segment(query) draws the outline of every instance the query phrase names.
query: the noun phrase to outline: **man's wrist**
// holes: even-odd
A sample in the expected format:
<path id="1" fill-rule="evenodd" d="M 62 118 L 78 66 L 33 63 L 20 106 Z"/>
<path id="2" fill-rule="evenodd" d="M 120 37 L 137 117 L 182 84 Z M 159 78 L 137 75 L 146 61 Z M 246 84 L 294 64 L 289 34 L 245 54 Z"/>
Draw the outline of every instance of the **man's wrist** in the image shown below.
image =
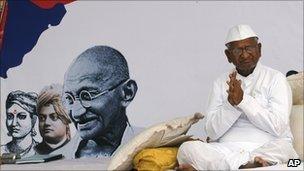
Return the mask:
<path id="1" fill-rule="evenodd" d="M 233 111 L 235 111 L 235 113 L 240 113 L 241 111 L 238 106 L 230 104 L 230 103 L 227 99 L 227 102 L 223 104 L 227 107 L 225 108 L 227 108 Z"/>
<path id="2" fill-rule="evenodd" d="M 243 110 L 243 111 L 247 109 L 248 105 L 250 104 L 250 100 L 251 96 L 244 93 L 243 95 L 243 99 L 242 100 L 237 106 L 239 108 Z"/>

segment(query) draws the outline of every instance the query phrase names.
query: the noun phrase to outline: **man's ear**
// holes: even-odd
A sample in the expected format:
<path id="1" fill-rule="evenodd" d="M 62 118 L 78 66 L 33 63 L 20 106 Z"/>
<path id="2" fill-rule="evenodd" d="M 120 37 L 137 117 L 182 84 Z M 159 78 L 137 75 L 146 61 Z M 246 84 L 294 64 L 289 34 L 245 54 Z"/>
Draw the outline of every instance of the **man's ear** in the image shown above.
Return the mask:
<path id="1" fill-rule="evenodd" d="M 261 47 L 262 47 L 261 43 L 258 43 L 258 49 L 259 55 L 261 58 Z"/>
<path id="2" fill-rule="evenodd" d="M 122 85 L 122 90 L 121 88 L 122 96 L 122 106 L 127 107 L 134 98 L 136 94 L 138 87 L 137 88 L 137 83 L 133 80 L 129 79 L 131 80 L 129 80 Z"/>
<path id="3" fill-rule="evenodd" d="M 231 63 L 232 62 L 231 58 L 231 54 L 229 50 L 227 49 L 226 48 L 225 52 L 228 62 Z"/>

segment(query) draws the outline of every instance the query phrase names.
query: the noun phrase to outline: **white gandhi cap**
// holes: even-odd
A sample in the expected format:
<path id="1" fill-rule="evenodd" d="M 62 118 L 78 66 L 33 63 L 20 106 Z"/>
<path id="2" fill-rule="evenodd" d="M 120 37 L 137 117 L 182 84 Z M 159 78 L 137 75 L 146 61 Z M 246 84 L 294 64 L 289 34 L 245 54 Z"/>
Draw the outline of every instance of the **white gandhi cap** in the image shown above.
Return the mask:
<path id="1" fill-rule="evenodd" d="M 251 37 L 257 37 L 256 33 L 253 31 L 249 25 L 239 24 L 241 25 L 237 25 L 231 28 L 230 29 L 227 35 L 225 44 L 235 41 L 243 40 Z"/>

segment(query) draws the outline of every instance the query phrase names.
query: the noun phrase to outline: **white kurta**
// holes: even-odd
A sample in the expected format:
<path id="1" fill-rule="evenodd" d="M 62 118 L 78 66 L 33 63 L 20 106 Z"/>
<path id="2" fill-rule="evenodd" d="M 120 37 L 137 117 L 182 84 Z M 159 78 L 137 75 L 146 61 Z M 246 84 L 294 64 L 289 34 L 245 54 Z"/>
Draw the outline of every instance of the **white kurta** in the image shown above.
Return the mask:
<path id="1" fill-rule="evenodd" d="M 285 76 L 279 72 L 258 63 L 253 73 L 246 77 L 237 74 L 237 79 L 241 79 L 244 93 L 243 99 L 239 105 L 234 107 L 227 101 L 228 93 L 225 91 L 229 88 L 226 82 L 229 78 L 229 74 L 233 72 L 233 70 L 223 75 L 214 82 L 213 90 L 210 96 L 206 113 L 207 113 L 205 128 L 208 136 L 213 140 L 217 140 L 220 142 L 243 141 L 248 141 L 262 143 L 279 138 L 283 138 L 291 140 L 292 136 L 289 125 L 289 118 L 291 107 L 291 90 Z"/>
<path id="2" fill-rule="evenodd" d="M 229 88 L 226 82 L 229 78 L 229 74 L 235 70 L 233 70 L 224 74 L 214 82 L 213 89 L 210 95 L 206 113 L 205 130 L 212 142 L 208 144 L 199 142 L 189 142 L 182 145 L 179 150 L 178 157 L 180 163 L 189 163 L 198 170 L 211 169 L 235 169 L 251 160 L 251 162 L 256 155 L 277 163 L 288 162 L 284 160 L 288 157 L 297 157 L 292 145 L 292 136 L 289 124 L 289 118 L 292 100 L 291 95 L 291 90 L 284 75 L 277 71 L 258 63 L 253 73 L 246 77 L 237 74 L 236 78 L 242 81 L 242 88 L 244 92 L 243 99 L 239 105 L 233 106 L 227 101 L 228 93 L 226 92 Z M 268 150 L 268 155 L 261 154 Z M 280 144 L 273 149 L 274 144 Z M 210 155 L 201 155 L 208 153 L 209 151 Z M 281 156 L 275 158 L 272 156 Z"/>

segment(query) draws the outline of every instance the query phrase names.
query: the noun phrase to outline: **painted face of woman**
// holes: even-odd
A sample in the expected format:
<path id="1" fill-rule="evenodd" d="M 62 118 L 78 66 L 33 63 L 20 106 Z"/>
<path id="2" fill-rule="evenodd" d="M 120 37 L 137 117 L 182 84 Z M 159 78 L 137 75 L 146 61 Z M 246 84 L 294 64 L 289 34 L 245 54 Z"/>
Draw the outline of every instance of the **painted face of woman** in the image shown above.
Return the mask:
<path id="1" fill-rule="evenodd" d="M 6 125 L 9 132 L 12 137 L 18 139 L 23 138 L 26 136 L 31 133 L 32 127 L 32 120 L 29 112 L 23 109 L 23 108 L 16 104 L 14 104 L 6 110 Z"/>

